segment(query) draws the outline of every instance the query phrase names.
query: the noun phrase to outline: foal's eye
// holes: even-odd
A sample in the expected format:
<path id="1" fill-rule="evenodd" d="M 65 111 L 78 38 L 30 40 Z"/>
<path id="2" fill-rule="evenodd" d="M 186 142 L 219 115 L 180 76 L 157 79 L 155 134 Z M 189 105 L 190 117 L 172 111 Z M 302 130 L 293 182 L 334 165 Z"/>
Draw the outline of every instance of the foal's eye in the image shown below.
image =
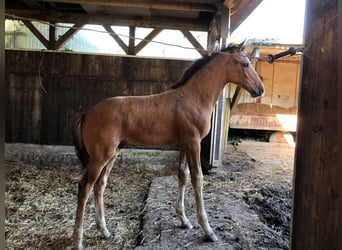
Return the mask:
<path id="1" fill-rule="evenodd" d="M 249 63 L 245 62 L 247 63 L 242 63 L 242 65 L 244 68 L 248 68 L 249 67 Z"/>

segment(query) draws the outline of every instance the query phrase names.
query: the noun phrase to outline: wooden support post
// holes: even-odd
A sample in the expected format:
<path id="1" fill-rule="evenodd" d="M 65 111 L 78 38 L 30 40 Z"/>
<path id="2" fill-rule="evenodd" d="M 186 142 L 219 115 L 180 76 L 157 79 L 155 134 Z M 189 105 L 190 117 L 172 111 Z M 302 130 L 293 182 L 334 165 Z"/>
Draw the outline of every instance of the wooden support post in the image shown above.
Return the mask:
<path id="1" fill-rule="evenodd" d="M 48 49 L 51 50 L 55 50 L 56 48 L 56 30 L 55 23 L 50 23 L 49 30 L 49 38 Z"/>
<path id="2" fill-rule="evenodd" d="M 341 177 L 337 173 L 341 167 L 336 160 L 341 153 L 341 138 L 337 137 L 338 120 L 342 112 L 342 107 L 338 100 L 338 95 L 342 90 L 338 79 L 338 33 L 342 31 L 338 25 L 337 10 L 338 0 L 325 1 L 313 0 L 306 2 L 305 41 L 305 50 L 303 58 L 303 68 L 298 115 L 297 136 L 295 159 L 294 194 L 290 248 L 293 250 L 302 249 L 316 250 L 321 249 L 342 249 L 338 244 L 341 240 L 341 236 L 338 232 L 340 225 L 338 219 L 341 214 L 341 209 L 338 205 L 338 200 L 341 200 L 342 193 L 338 186 L 341 182 Z"/>
<path id="3" fill-rule="evenodd" d="M 216 43 L 219 39 L 219 34 L 218 29 L 219 31 L 217 24 L 217 20 L 215 20 L 219 17 L 215 16 L 211 21 L 208 33 L 207 45 L 207 49 L 208 53 L 211 53 L 215 48 Z"/>
<path id="4" fill-rule="evenodd" d="M 135 26 L 130 26 L 129 29 L 129 40 L 128 51 L 128 55 L 135 55 L 135 30 L 136 30 Z"/>
<path id="5" fill-rule="evenodd" d="M 225 48 L 227 45 L 227 39 L 230 34 L 229 33 L 229 22 L 230 24 L 229 12 L 230 10 L 223 4 L 222 3 L 220 10 L 221 8 L 220 15 L 221 19 L 220 24 L 220 37 L 221 39 L 220 44 L 221 48 Z"/>
<path id="6" fill-rule="evenodd" d="M 208 135 L 202 140 L 201 145 L 201 161 L 203 173 L 212 167 L 216 167 L 222 164 L 221 162 L 222 156 L 222 152 L 226 145 L 227 135 L 227 129 L 225 129 L 225 116 L 229 117 L 230 113 L 230 109 L 226 109 L 226 98 L 225 92 L 228 90 L 225 88 L 222 95 L 220 96 L 212 116 L 212 127 Z M 220 9 L 220 20 L 219 33 L 221 45 L 221 48 L 226 47 L 226 40 L 229 34 L 229 10 L 222 2 Z"/>

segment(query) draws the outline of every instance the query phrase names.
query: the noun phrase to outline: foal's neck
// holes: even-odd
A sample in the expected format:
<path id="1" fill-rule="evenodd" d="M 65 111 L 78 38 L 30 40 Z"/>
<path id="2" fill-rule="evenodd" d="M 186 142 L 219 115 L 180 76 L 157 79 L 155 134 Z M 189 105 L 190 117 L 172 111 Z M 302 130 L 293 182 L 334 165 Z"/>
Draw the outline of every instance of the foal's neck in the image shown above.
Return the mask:
<path id="1" fill-rule="evenodd" d="M 209 62 L 201 69 L 194 75 L 189 79 L 190 82 L 185 85 L 191 93 L 193 95 L 197 95 L 198 100 L 200 105 L 207 105 L 213 108 L 217 100 L 221 94 L 223 89 L 228 82 L 227 78 L 225 58 L 218 55 Z"/>

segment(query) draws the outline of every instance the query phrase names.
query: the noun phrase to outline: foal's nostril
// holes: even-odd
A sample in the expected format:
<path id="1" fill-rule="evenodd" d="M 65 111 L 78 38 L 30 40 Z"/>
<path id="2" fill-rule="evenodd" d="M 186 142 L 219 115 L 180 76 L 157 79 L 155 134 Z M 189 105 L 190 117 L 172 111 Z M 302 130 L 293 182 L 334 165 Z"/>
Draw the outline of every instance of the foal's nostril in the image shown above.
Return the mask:
<path id="1" fill-rule="evenodd" d="M 258 97 L 263 96 L 264 92 L 264 88 L 262 86 L 261 88 L 257 88 L 253 90 L 252 96 L 254 97 Z"/>

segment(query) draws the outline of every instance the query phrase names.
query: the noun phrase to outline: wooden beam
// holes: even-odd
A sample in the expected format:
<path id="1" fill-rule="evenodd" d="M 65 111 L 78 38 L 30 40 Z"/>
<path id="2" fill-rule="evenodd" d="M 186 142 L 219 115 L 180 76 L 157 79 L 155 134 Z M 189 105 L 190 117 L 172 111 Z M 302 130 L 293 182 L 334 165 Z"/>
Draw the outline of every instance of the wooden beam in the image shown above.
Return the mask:
<path id="1" fill-rule="evenodd" d="M 32 8 L 37 9 L 44 9 L 44 6 L 39 3 L 38 1 L 26 0 L 21 0 L 23 3 Z"/>
<path id="2" fill-rule="evenodd" d="M 182 29 L 181 31 L 183 34 L 195 48 L 196 48 L 197 52 L 201 54 L 201 56 L 203 56 L 207 55 L 207 52 L 202 46 L 191 33 L 187 30 Z"/>
<path id="3" fill-rule="evenodd" d="M 196 31 L 208 31 L 209 25 L 207 18 L 199 19 L 177 18 L 178 19 L 171 18 L 159 17 L 127 16 L 95 14 L 72 13 L 51 11 L 28 10 L 5 9 L 5 19 L 15 19 L 19 20 L 26 19 L 32 19 L 46 22 L 67 23 L 80 23 L 89 24 L 106 25 L 129 26 L 152 28 L 171 29 L 179 30 L 180 27 L 184 29 Z"/>
<path id="4" fill-rule="evenodd" d="M 136 54 L 140 52 L 149 42 L 153 40 L 153 38 L 157 36 L 162 30 L 163 29 L 157 28 L 154 29 L 138 44 L 137 45 L 135 48 L 135 52 Z"/>
<path id="5" fill-rule="evenodd" d="M 231 102 L 230 109 L 232 110 L 234 107 L 238 102 L 243 92 L 242 90 L 241 92 L 241 87 L 239 86 L 237 86 L 233 95 Z"/>
<path id="6" fill-rule="evenodd" d="M 133 1 L 111 0 L 49 0 L 45 0 L 48 2 L 55 2 L 85 5 L 109 6 L 116 7 L 142 8 L 151 9 L 169 10 L 178 11 L 196 11 L 217 12 L 215 5 L 204 3 L 187 2 L 171 1 L 160 1 L 138 0 Z"/>
<path id="7" fill-rule="evenodd" d="M 128 47 L 123 41 L 115 32 L 111 27 L 110 25 L 103 25 L 103 26 L 108 33 L 117 43 L 124 51 L 127 55 L 128 53 Z"/>
<path id="8" fill-rule="evenodd" d="M 26 20 L 22 20 L 23 22 L 26 26 L 34 35 L 47 49 L 49 46 L 49 42 L 40 32 L 31 22 Z"/>
<path id="9" fill-rule="evenodd" d="M 338 158 L 341 153 L 341 139 L 338 135 L 338 126 L 341 122 L 339 115 L 342 111 L 342 106 L 338 99 L 342 89 L 341 84 L 338 80 L 338 73 L 340 69 L 337 49 L 341 28 L 338 23 L 338 6 L 341 2 L 336 0 L 328 1 L 313 0 L 306 2 L 305 26 L 305 50 L 303 58 L 303 64 L 300 96 L 299 100 L 297 134 L 295 156 L 294 196 L 293 201 L 291 237 L 290 248 L 294 250 L 301 249 L 341 249 L 341 207 L 339 203 L 342 197 L 341 182 L 341 177 L 338 173 L 342 165 L 338 163 Z"/>
<path id="10" fill-rule="evenodd" d="M 65 42 L 66 42 L 72 38 L 80 29 L 83 25 L 82 23 L 78 23 L 76 24 L 75 24 L 66 32 L 56 41 L 56 45 L 55 46 L 57 51 Z"/>

